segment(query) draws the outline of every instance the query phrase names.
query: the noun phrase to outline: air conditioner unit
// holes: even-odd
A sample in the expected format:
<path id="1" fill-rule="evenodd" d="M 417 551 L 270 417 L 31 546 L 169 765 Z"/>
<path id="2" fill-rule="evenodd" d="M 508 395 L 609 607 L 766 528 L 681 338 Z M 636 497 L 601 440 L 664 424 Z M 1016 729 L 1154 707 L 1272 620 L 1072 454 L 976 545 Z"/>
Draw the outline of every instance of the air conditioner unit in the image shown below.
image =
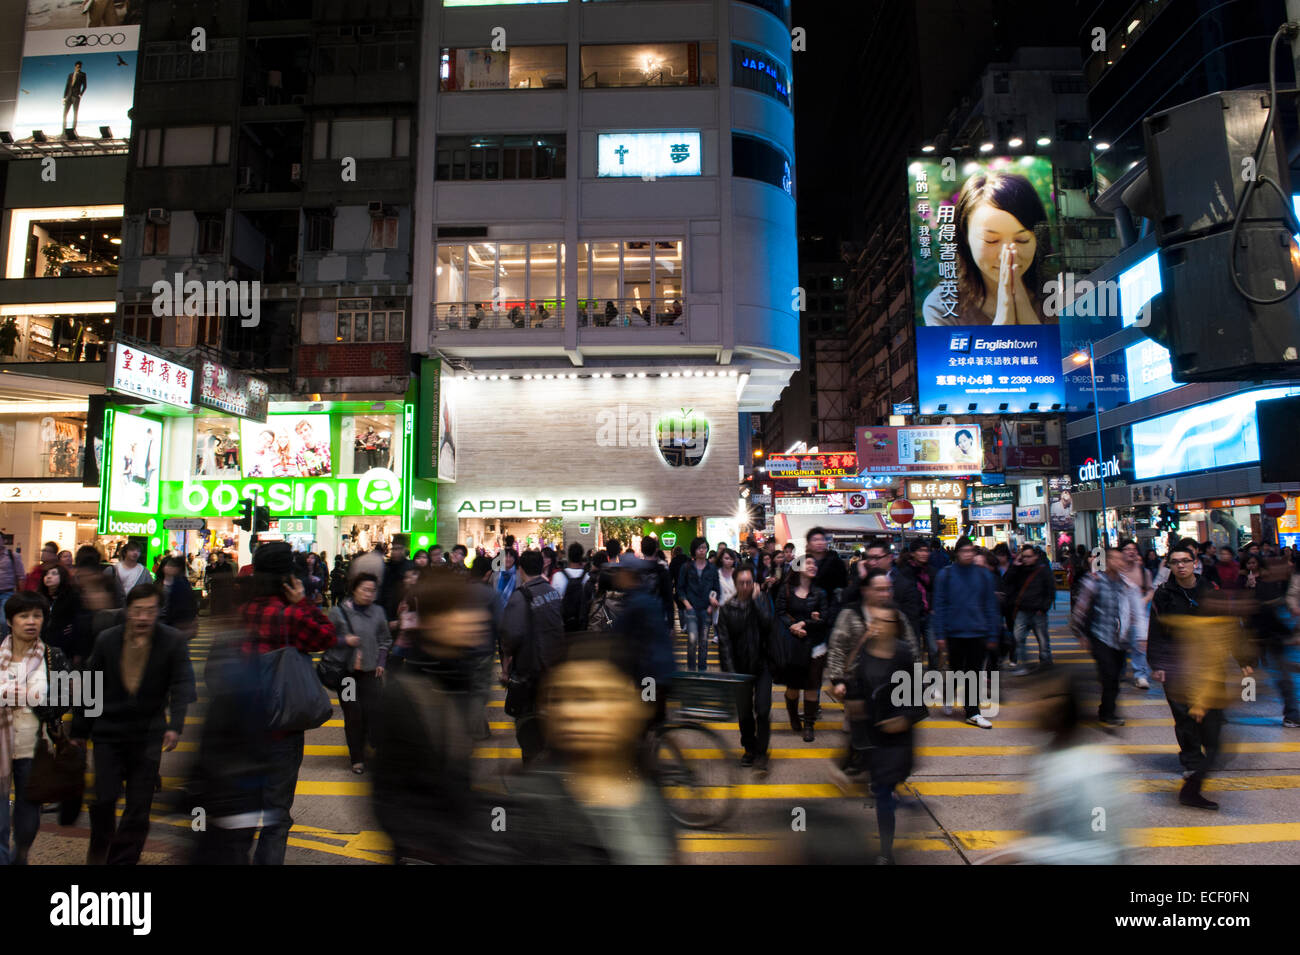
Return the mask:
<path id="1" fill-rule="evenodd" d="M 291 181 L 296 182 L 301 181 L 302 175 L 302 164 L 298 163 L 291 164 L 290 177 Z"/>
<path id="2" fill-rule="evenodd" d="M 385 213 L 385 209 L 384 204 L 380 201 L 370 201 L 368 204 L 368 212 L 373 217 L 382 217 Z"/>
<path id="3" fill-rule="evenodd" d="M 169 223 L 170 217 L 168 210 L 161 208 L 149 208 L 147 212 L 147 222 L 157 224 L 165 224 Z"/>
<path id="4" fill-rule="evenodd" d="M 252 182 L 252 172 L 251 167 L 246 166 L 238 168 L 238 188 L 247 189 L 251 188 Z"/>

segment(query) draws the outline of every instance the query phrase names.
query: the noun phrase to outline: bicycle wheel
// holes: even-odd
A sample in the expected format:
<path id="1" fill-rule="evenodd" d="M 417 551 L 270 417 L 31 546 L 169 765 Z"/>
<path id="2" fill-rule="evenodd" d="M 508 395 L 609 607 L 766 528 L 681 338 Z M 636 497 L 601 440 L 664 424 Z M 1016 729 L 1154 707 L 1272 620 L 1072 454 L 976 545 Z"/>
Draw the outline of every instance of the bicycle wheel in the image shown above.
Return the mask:
<path id="1" fill-rule="evenodd" d="M 681 826 L 698 829 L 718 826 L 730 815 L 735 794 L 735 769 L 730 748 L 722 736 L 698 723 L 669 723 L 660 728 L 654 740 L 654 757 L 660 785 L 671 815 Z"/>

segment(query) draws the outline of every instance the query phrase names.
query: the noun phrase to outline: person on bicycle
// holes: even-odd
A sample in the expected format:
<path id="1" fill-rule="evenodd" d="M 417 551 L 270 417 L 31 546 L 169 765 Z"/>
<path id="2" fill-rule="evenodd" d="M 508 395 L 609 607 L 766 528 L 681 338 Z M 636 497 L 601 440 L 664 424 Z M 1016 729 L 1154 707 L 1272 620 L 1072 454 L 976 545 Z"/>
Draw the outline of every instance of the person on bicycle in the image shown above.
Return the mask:
<path id="1" fill-rule="evenodd" d="M 735 595 L 720 607 L 718 625 L 720 663 L 724 672 L 748 674 L 754 679 L 738 688 L 737 708 L 741 741 L 744 752 L 740 762 L 742 767 L 753 767 L 761 776 L 768 772 L 772 676 L 767 659 L 773 620 L 766 598 L 754 599 L 757 591 L 752 566 L 742 563 L 734 573 Z"/>

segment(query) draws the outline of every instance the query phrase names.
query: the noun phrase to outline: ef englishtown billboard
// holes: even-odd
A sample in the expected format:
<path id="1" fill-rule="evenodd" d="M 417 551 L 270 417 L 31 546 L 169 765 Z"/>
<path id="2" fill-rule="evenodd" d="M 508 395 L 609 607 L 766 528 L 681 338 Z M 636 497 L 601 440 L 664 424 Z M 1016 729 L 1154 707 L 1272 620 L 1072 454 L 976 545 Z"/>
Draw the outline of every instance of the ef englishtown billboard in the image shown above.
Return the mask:
<path id="1" fill-rule="evenodd" d="M 921 414 L 957 412 L 1046 412 L 1064 400 L 1056 306 L 1050 284 L 1055 277 L 1042 268 L 1056 220 L 1052 162 L 1039 156 L 978 159 L 913 159 L 908 166 L 909 211 Z"/>

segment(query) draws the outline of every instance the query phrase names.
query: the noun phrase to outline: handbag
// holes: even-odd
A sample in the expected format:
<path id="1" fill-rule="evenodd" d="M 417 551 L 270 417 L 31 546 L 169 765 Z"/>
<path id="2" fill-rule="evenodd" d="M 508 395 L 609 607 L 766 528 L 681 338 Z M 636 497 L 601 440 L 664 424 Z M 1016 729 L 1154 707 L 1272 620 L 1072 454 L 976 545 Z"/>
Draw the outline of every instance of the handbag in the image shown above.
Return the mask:
<path id="1" fill-rule="evenodd" d="M 346 647 L 342 648 L 331 648 L 325 652 L 315 666 L 315 671 L 320 682 L 323 686 L 336 691 L 341 691 L 343 681 L 350 669 L 348 665 L 349 659 L 354 654 L 354 648 Z M 349 615 L 345 607 L 340 604 L 338 609 L 344 614 L 350 628 L 355 631 Z"/>
<path id="2" fill-rule="evenodd" d="M 69 818 L 70 808 L 75 805 L 79 811 L 84 792 L 86 760 L 86 751 L 68 738 L 61 722 L 43 722 L 37 740 L 31 769 L 25 786 L 24 797 L 27 802 L 35 804 L 58 803 L 63 807 L 60 814 L 60 824 L 70 825 L 77 819 L 75 815 Z M 45 649 L 45 663 L 47 688 L 51 685 L 49 677 L 49 660 L 50 652 L 48 644 Z"/>
<path id="3" fill-rule="evenodd" d="M 262 684 L 265 690 L 266 726 L 269 731 L 286 733 L 306 731 L 323 725 L 332 715 L 332 704 L 313 667 L 309 655 L 289 644 L 285 633 L 285 646 L 261 655 L 258 661 L 261 668 Z M 283 621 L 283 609 L 280 616 Z"/>

